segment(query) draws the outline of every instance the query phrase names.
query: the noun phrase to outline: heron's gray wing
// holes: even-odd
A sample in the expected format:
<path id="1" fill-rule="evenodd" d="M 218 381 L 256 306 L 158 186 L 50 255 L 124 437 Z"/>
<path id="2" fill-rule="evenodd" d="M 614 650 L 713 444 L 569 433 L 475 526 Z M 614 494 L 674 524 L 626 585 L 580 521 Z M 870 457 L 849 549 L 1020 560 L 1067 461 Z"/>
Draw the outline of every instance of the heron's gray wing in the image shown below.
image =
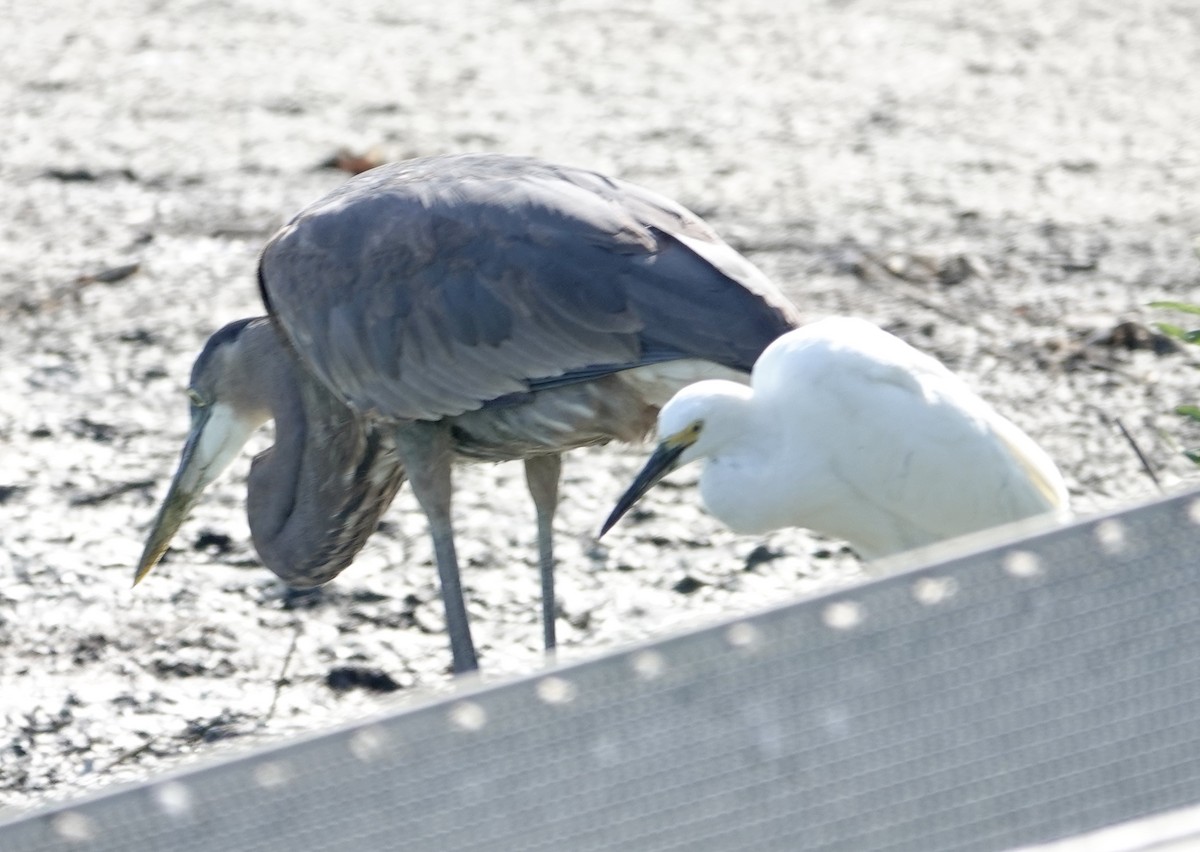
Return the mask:
<path id="1" fill-rule="evenodd" d="M 299 355 L 318 378 L 355 409 L 403 419 L 432 419 L 476 409 L 494 398 L 527 391 L 539 381 L 574 381 L 668 358 L 699 357 L 747 370 L 766 344 L 795 324 L 795 310 L 759 272 L 721 242 L 703 222 L 680 206 L 642 189 L 590 173 L 497 154 L 417 160 L 373 170 L 302 212 L 270 242 L 263 254 L 259 280 L 269 309 Z"/>

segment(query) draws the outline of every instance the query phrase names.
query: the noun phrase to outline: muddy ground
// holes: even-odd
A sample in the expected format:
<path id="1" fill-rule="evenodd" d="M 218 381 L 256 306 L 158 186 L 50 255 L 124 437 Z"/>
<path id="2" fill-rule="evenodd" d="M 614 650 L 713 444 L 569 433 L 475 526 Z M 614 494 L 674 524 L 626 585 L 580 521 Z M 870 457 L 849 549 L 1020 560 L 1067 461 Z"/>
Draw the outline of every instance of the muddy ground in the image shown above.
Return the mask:
<path id="1" fill-rule="evenodd" d="M 183 391 L 191 361 L 208 334 L 230 319 L 260 313 L 253 277 L 257 252 L 282 220 L 347 177 L 322 165 L 341 148 L 390 159 L 468 149 L 525 153 L 591 167 L 642 183 L 691 205 L 785 288 L 811 317 L 848 311 L 871 318 L 946 361 L 1043 444 L 1062 466 L 1078 510 L 1088 514 L 1152 496 L 1156 488 L 1114 422 L 1120 418 L 1168 490 L 1197 476 L 1180 451 L 1200 436 L 1171 410 L 1200 396 L 1194 356 L 1148 334 L 1151 299 L 1200 297 L 1195 200 L 1199 197 L 1200 7 L 1185 2 L 1007 2 L 844 0 L 823 3 L 571 2 L 210 2 L 48 0 L 11 6 L 0 38 L 0 816 L 249 744 L 277 740 L 447 688 L 447 653 L 424 519 L 405 493 L 357 563 L 322 594 L 292 599 L 255 559 L 242 509 L 248 453 L 207 496 L 159 571 L 131 591 L 132 568 L 188 425 Z M 563 653 L 568 660 L 856 579 L 861 569 L 841 545 L 794 530 L 760 540 L 731 536 L 701 512 L 689 471 L 598 546 L 595 529 L 642 458 L 638 450 L 604 449 L 570 458 L 558 524 Z M 541 666 L 532 514 L 518 464 L 462 470 L 456 516 L 472 619 L 490 678 Z"/>

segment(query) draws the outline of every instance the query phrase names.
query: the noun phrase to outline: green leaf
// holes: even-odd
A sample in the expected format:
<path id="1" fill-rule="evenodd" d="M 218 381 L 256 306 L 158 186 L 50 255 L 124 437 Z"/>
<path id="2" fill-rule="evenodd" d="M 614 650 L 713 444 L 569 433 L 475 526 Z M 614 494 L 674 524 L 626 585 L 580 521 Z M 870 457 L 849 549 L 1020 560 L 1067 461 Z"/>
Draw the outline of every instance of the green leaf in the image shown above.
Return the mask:
<path id="1" fill-rule="evenodd" d="M 1185 450 L 1184 455 L 1194 463 L 1200 466 L 1200 448 L 1195 448 L 1193 449 Z"/>
<path id="2" fill-rule="evenodd" d="M 1161 333 L 1169 337 L 1191 344 L 1200 344 L 1200 329 L 1194 330 L 1187 330 L 1173 324 L 1160 322 L 1153 323 Z"/>
<path id="3" fill-rule="evenodd" d="M 1185 416 L 1195 421 L 1200 422 L 1200 406 L 1191 404 L 1177 406 L 1174 411 L 1180 415 Z"/>
<path id="4" fill-rule="evenodd" d="M 1179 311 L 1191 314 L 1200 315 L 1200 304 L 1196 304 L 1174 301 L 1156 301 L 1149 303 L 1149 307 Z"/>

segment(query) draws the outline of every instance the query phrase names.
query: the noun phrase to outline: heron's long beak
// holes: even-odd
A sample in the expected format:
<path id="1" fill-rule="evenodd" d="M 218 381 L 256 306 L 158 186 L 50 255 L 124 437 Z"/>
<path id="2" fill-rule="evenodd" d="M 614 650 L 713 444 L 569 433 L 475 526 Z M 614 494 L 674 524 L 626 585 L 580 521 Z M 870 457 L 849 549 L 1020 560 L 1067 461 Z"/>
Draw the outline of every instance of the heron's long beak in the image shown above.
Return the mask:
<path id="1" fill-rule="evenodd" d="M 237 416 L 228 405 L 217 404 L 210 406 L 193 408 L 191 429 L 181 455 L 180 463 L 151 529 L 135 574 L 134 585 L 140 582 L 160 560 L 171 540 L 205 489 L 225 468 L 245 443 L 256 426 Z"/>
<path id="2" fill-rule="evenodd" d="M 627 490 L 620 498 L 602 527 L 598 537 L 605 535 L 633 505 L 659 481 L 678 467 L 681 454 L 695 441 L 694 436 L 675 435 L 662 440 Z"/>

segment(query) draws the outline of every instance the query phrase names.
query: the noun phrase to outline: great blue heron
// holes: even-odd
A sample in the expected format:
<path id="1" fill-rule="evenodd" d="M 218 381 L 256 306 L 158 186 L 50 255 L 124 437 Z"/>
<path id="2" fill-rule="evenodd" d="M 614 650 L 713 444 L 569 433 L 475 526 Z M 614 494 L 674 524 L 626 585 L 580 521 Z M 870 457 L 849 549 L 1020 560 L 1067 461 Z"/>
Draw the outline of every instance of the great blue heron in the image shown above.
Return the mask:
<path id="1" fill-rule="evenodd" d="M 189 389 L 192 426 L 175 476 L 149 535 L 136 575 L 139 581 L 157 562 L 199 495 L 263 422 L 275 419 L 275 445 L 253 460 L 246 509 L 255 546 L 265 565 L 293 587 L 311 587 L 332 579 L 353 560 L 406 477 L 429 521 L 456 673 L 477 668 L 461 587 L 451 524 L 451 461 L 456 457 L 486 460 L 522 459 L 535 506 L 546 648 L 555 647 L 552 531 L 563 450 L 645 436 L 659 408 L 674 391 L 717 366 L 746 373 L 769 342 L 797 324 L 797 312 L 779 290 L 694 214 L 656 193 L 591 172 L 508 155 L 480 154 L 424 158 L 380 167 L 359 176 L 304 210 L 269 241 L 260 262 L 259 283 L 269 317 L 233 322 L 212 336 L 194 364 Z"/>
<path id="2" fill-rule="evenodd" d="M 658 420 L 659 446 L 606 521 L 602 535 L 663 476 L 687 462 L 706 459 L 699 485 L 706 507 L 736 532 L 759 533 L 786 526 L 801 526 L 849 541 L 863 558 L 873 559 L 989 527 L 1067 508 L 1068 494 L 1062 476 L 1048 455 L 1013 423 L 1003 417 L 941 363 L 864 320 L 836 316 L 791 331 L 769 346 L 755 365 L 750 386 L 718 380 L 703 381 L 683 389 L 662 408 Z"/>

